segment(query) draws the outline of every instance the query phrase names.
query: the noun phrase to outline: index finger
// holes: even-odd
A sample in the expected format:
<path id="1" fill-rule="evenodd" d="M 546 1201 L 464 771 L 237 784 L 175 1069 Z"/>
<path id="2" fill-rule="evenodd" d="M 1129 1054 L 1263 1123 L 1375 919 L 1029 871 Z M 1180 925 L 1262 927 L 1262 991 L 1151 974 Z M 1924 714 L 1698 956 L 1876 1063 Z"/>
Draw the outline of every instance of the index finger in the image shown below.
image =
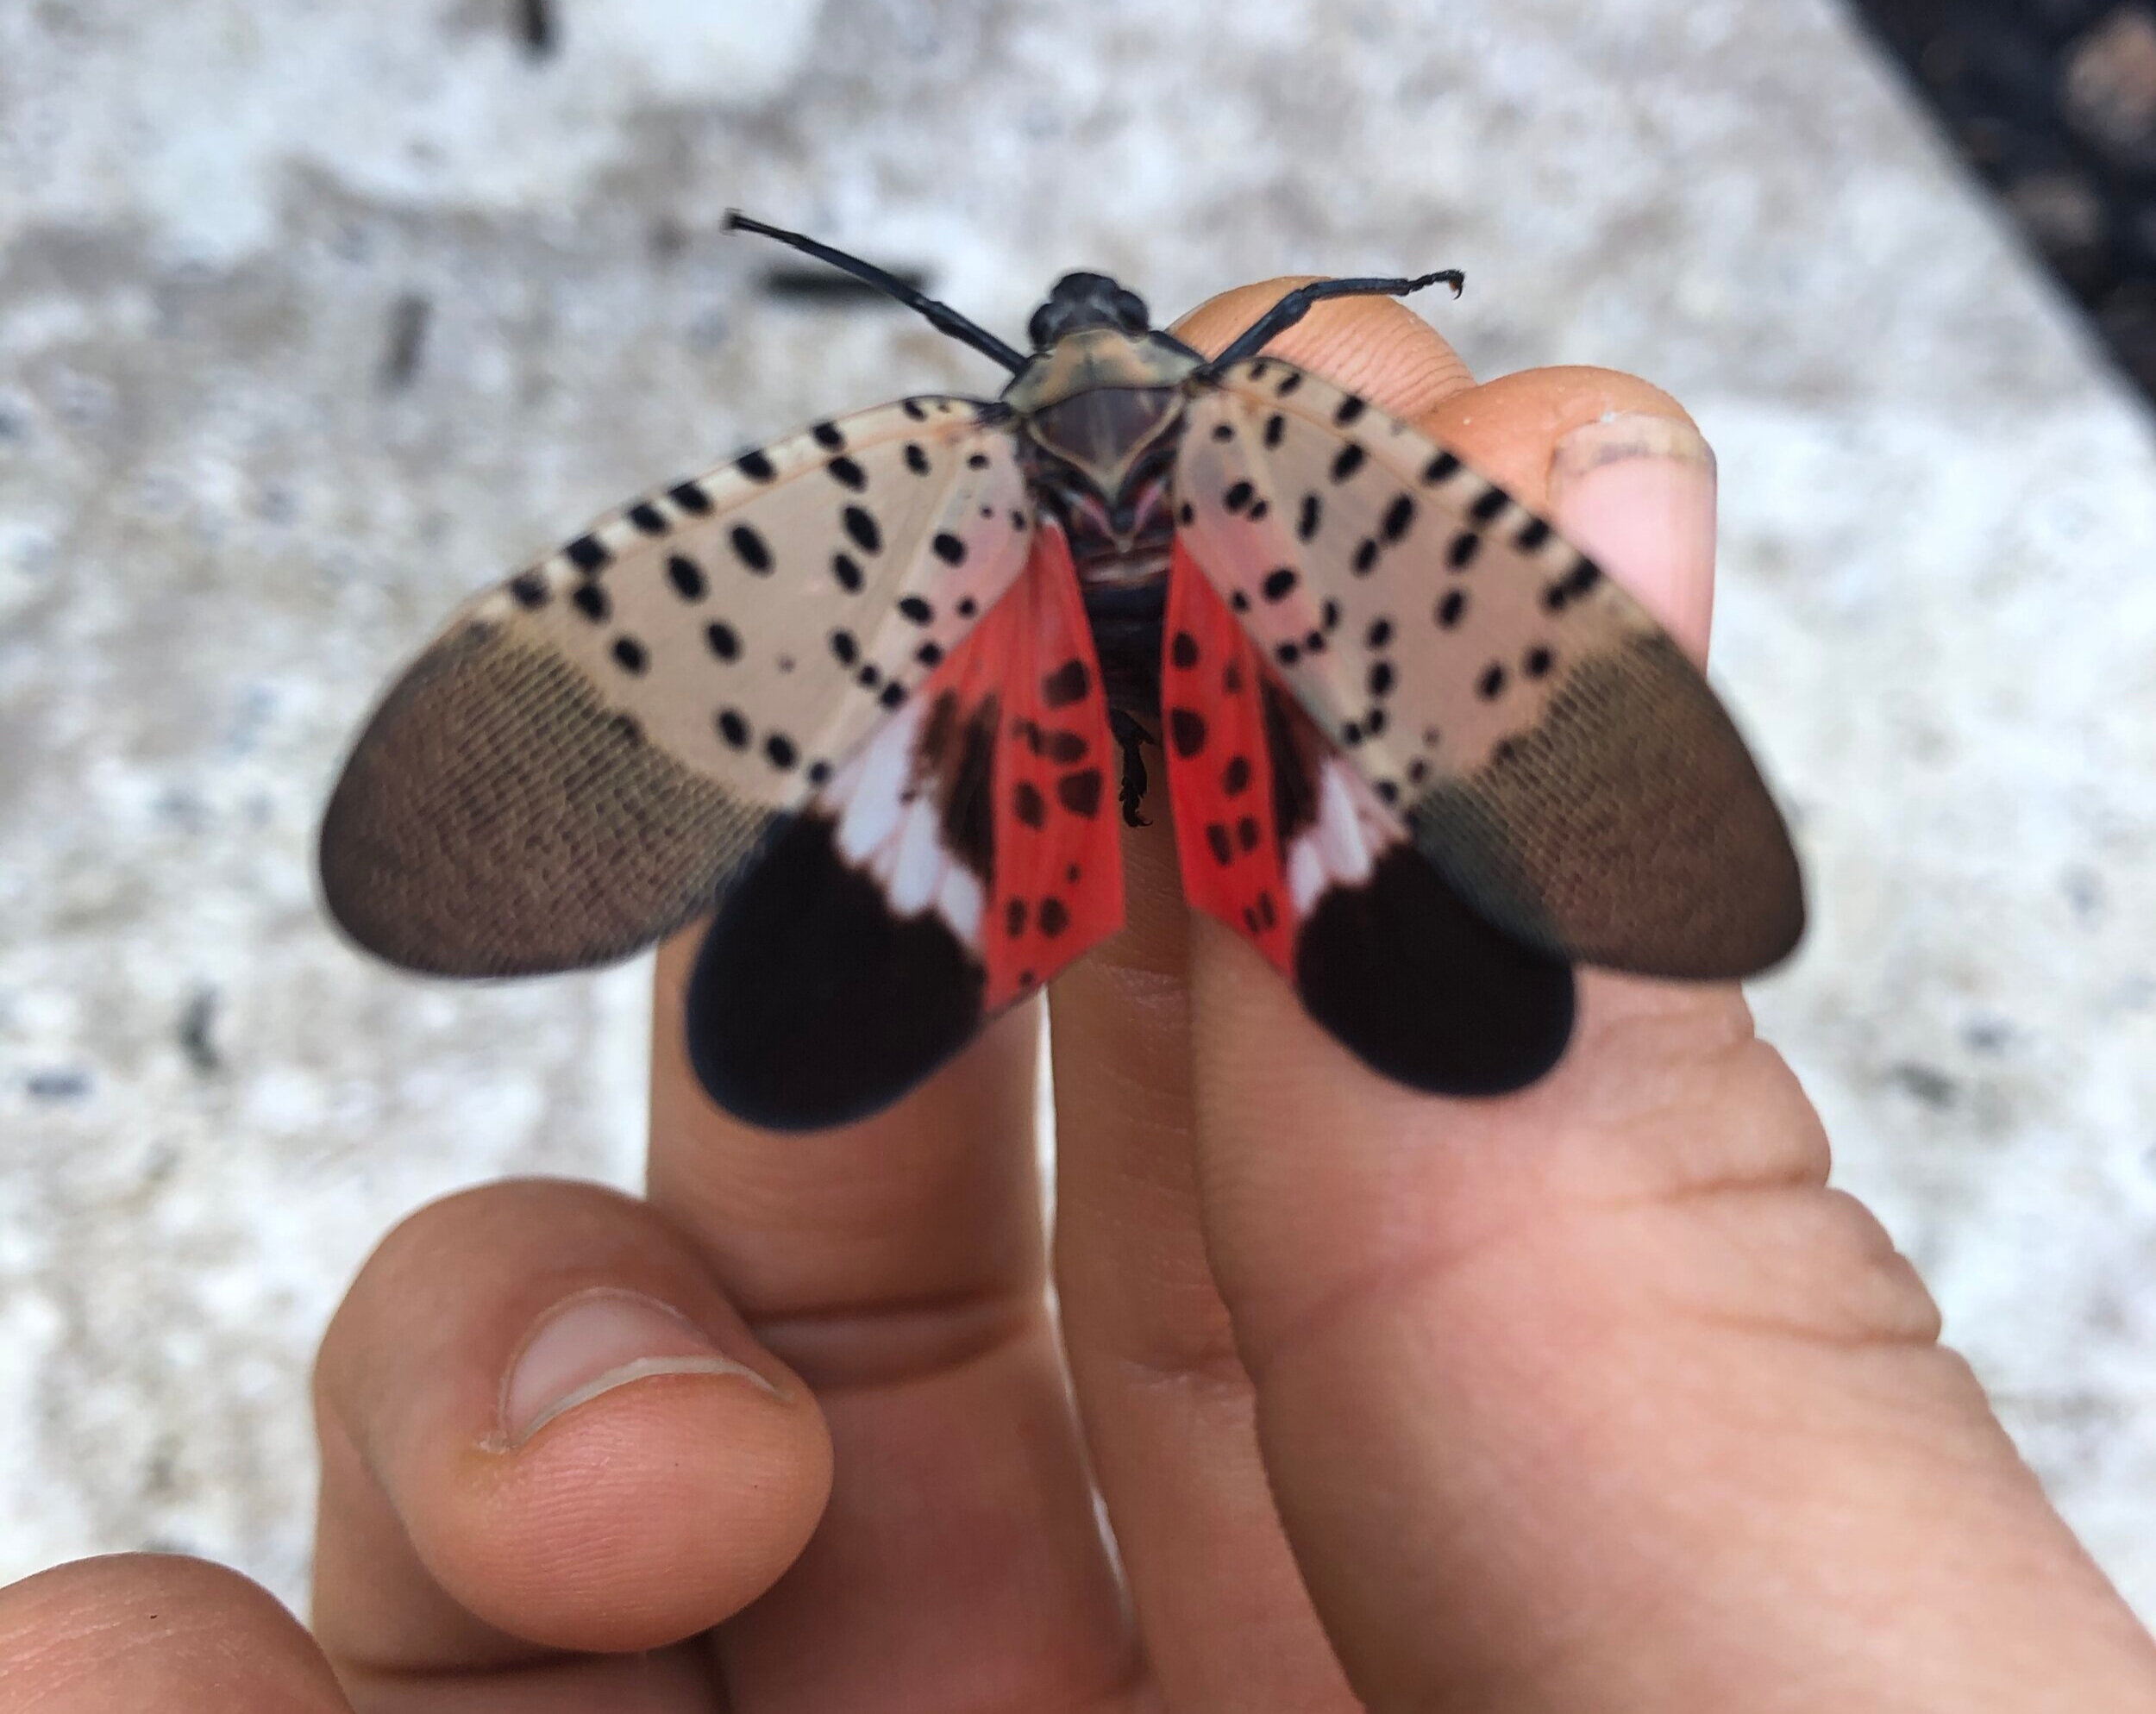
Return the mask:
<path id="1" fill-rule="evenodd" d="M 1372 1706 L 1648 1708 L 1705 1705 L 1907 1706 L 2009 1681 L 2037 1662 L 2078 1681 L 2086 1702 L 2147 1686 L 2146 1641 L 2046 1506 L 1959 1362 L 1937 1349 L 1930 1303 L 1868 1216 L 1827 1189 L 1824 1139 L 1784 1066 L 1756 1042 L 1735 991 L 1588 977 L 1576 1039 L 1547 1079 L 1511 1098 L 1438 1100 L 1386 1084 L 1321 1033 L 1243 942 L 1200 919 L 1191 948 L 1198 1148 L 1206 1247 L 1254 1382 L 1267 1471 L 1307 1582 L 1356 1688 Z M 1701 654 L 1712 568 L 1712 464 L 1675 403 L 1594 372 L 1540 372 L 1420 404 L 1410 385 L 1431 363 L 1412 326 L 1370 318 L 1347 384 L 1409 416 L 1595 554 Z M 1326 360 L 1283 341 L 1275 349 L 1313 368 Z M 1220 325 L 1186 330 L 1202 348 Z"/>

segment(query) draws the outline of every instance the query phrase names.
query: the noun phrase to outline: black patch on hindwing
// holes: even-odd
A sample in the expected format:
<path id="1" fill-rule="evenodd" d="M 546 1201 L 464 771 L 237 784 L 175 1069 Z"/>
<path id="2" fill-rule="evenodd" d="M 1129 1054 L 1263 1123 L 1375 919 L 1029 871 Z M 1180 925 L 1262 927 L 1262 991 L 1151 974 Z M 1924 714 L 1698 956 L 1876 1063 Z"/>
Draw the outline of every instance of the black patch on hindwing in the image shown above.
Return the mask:
<path id="1" fill-rule="evenodd" d="M 1461 1097 L 1500 1095 L 1531 1084 L 1554 1067 L 1569 1041 L 1575 1012 L 1571 967 L 1505 935 L 1470 907 L 1413 847 L 1402 843 L 1383 854 L 1365 885 L 1331 889 L 1320 895 L 1296 937 L 1294 975 L 1298 992 L 1309 1015 L 1372 1068 L 1398 1082 L 1426 1092 Z"/>
<path id="2" fill-rule="evenodd" d="M 805 814 L 785 825 L 726 896 L 700 949 L 685 998 L 687 1049 L 696 1075 L 718 1104 L 744 1121 L 774 1129 L 804 1131 L 866 1117 L 897 1099 L 961 1048 L 981 1024 L 985 972 L 937 913 L 929 910 L 905 919 L 894 916 L 875 880 L 839 858 L 829 819 Z"/>

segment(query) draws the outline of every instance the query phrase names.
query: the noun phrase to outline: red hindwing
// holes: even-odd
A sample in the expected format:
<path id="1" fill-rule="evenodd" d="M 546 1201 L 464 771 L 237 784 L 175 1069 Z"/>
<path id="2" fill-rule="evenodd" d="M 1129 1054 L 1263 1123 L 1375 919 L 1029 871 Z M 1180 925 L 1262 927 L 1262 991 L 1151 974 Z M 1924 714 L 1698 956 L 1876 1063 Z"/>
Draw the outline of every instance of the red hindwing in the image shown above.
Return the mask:
<path id="1" fill-rule="evenodd" d="M 1030 564 L 1013 588 L 988 612 L 924 691 L 931 700 L 941 687 L 956 690 L 968 720 L 990 697 L 999 705 L 990 779 L 993 858 L 981 923 L 980 951 L 988 975 L 983 1006 L 990 1013 L 1025 996 L 1122 923 L 1125 900 L 1116 823 L 1115 758 L 1101 677 L 1068 544 L 1060 529 L 1044 521 L 1037 530 Z"/>
<path id="2" fill-rule="evenodd" d="M 1293 976 L 1294 929 L 1274 811 L 1274 770 L 1259 661 L 1250 638 L 1194 563 L 1179 535 L 1173 550 L 1163 631 L 1161 691 L 1163 739 L 1186 900 L 1246 936 L 1282 973 Z"/>

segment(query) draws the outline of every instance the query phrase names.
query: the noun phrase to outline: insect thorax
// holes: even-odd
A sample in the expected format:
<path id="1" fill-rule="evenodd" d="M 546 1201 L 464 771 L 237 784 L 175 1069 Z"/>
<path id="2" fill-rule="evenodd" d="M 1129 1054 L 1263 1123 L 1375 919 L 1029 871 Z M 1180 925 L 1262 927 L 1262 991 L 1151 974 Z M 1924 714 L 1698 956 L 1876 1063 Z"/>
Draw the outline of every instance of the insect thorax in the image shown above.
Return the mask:
<path id="1" fill-rule="evenodd" d="M 1081 583 L 1144 581 L 1163 572 L 1172 522 L 1166 510 L 1168 485 L 1188 396 L 1183 384 L 1200 359 L 1169 335 L 1150 331 L 1135 336 L 1119 328 L 1094 327 L 1067 334 L 1034 357 L 1003 395 L 1022 422 L 1028 466 L 1037 492 L 1065 528 Z"/>

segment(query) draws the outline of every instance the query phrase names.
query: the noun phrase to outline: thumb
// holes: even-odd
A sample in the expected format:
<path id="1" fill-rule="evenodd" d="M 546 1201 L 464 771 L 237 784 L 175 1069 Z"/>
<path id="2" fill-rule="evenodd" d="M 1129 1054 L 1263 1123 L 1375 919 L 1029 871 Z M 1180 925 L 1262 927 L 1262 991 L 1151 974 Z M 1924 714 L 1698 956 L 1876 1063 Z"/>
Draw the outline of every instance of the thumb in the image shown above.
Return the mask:
<path id="1" fill-rule="evenodd" d="M 1376 1709 L 1881 1708 L 2070 1705 L 2156 1708 L 2156 1651 L 2049 1507 L 1959 1359 L 1939 1347 L 1936 1311 L 1876 1222 L 1827 1184 L 1827 1151 L 1815 1116 L 1780 1058 L 1757 1042 L 1736 992 L 1585 975 L 1577 1037 L 1542 1084 L 1499 1101 L 1438 1101 L 1386 1085 L 1321 1036 L 1238 941 L 1204 920 L 1194 925 L 1194 1048 L 1208 1249 L 1252 1378 L 1267 1470 L 1307 1584 L 1358 1693 Z M 1467 458 L 1595 554 L 1695 649 L 1703 650 L 1713 538 L 1711 459 L 1675 406 L 1626 378 L 1575 369 L 1520 377 L 1451 396 L 1422 419 Z"/>

